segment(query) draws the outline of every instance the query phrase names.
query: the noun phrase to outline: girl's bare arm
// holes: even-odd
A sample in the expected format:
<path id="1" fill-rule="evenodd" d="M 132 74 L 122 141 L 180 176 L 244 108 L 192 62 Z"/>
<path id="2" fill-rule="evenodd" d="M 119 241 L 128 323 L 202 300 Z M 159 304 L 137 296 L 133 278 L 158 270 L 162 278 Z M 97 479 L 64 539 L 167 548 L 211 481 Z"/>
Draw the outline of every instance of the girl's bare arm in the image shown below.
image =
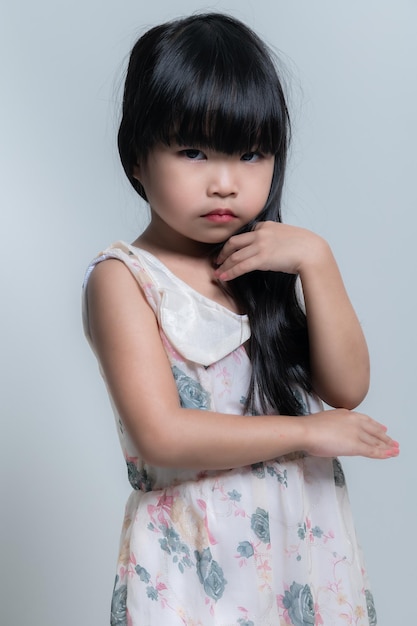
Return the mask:
<path id="1" fill-rule="evenodd" d="M 315 253 L 311 260 L 299 269 L 303 288 L 309 333 L 311 366 L 313 374 L 313 384 L 320 397 L 331 406 L 353 409 L 363 400 L 369 390 L 370 373 L 369 356 L 366 341 L 359 322 L 348 296 L 337 265 L 330 248 L 324 240 L 319 240 Z"/>
<path id="2" fill-rule="evenodd" d="M 244 416 L 181 408 L 169 362 L 162 345 L 155 316 L 145 299 L 140 288 L 127 268 L 118 260 L 106 260 L 97 266 L 90 277 L 87 294 L 91 337 L 110 391 L 119 412 L 140 453 L 148 463 L 161 466 L 222 469 L 242 466 L 301 450 L 316 456 L 361 455 L 380 459 L 397 455 L 398 449 L 384 427 L 365 415 L 344 410 L 329 411 L 306 417 L 270 416 Z"/>

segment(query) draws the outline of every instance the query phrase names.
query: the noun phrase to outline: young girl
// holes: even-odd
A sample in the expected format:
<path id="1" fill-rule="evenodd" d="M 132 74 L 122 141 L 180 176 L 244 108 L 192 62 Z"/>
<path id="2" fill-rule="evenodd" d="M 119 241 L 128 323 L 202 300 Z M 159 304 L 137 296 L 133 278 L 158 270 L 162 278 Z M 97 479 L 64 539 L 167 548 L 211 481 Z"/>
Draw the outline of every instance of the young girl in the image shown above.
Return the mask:
<path id="1" fill-rule="evenodd" d="M 85 330 L 97 357 L 111 397 L 133 491 L 127 504 L 111 611 L 112 626 L 262 626 L 322 624 L 376 625 L 375 608 L 367 585 L 350 512 L 343 472 L 336 455 L 357 455 L 380 459 L 398 455 L 398 444 L 387 435 L 385 426 L 353 410 L 368 392 L 369 368 L 366 344 L 331 251 L 324 239 L 304 229 L 281 224 L 280 203 L 289 134 L 288 114 L 279 78 L 266 46 L 244 24 L 224 15 L 207 13 L 155 27 L 141 37 L 132 50 L 125 87 L 118 147 L 124 169 L 135 190 L 150 204 L 150 226 L 131 244 L 116 242 L 93 261 L 86 275 L 84 304 Z M 337 408 L 324 412 L 320 399 Z"/>

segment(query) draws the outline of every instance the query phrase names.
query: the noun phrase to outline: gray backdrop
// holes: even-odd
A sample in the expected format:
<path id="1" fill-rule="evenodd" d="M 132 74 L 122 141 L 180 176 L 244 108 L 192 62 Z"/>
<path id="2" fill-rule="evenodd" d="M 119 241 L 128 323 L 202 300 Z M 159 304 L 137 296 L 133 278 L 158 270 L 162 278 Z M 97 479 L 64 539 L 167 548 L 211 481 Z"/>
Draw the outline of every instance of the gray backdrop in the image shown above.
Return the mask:
<path id="1" fill-rule="evenodd" d="M 0 134 L 1 270 L 1 526 L 1 623 L 16 626 L 101 626 L 107 623 L 119 533 L 128 486 L 108 401 L 93 358 L 82 335 L 80 316 L 80 288 L 86 263 L 102 248 L 117 238 L 133 241 L 144 224 L 145 212 L 123 177 L 115 147 L 121 79 L 127 53 L 140 31 L 163 20 L 203 9 L 226 11 L 244 20 L 280 51 L 291 76 L 290 104 L 295 128 L 284 211 L 286 221 L 311 228 L 330 240 L 368 339 L 373 364 L 372 387 L 362 409 L 385 423 L 402 444 L 401 458 L 380 463 L 357 458 L 345 461 L 357 527 L 366 556 L 379 614 L 379 626 L 414 623 L 417 504 L 413 465 L 417 438 L 414 394 L 416 387 L 415 278 L 416 215 L 417 7 L 415 0 L 226 0 L 207 5 L 197 1 L 82 0 L 22 0 L 3 6 L 0 28 L 1 98 Z"/>

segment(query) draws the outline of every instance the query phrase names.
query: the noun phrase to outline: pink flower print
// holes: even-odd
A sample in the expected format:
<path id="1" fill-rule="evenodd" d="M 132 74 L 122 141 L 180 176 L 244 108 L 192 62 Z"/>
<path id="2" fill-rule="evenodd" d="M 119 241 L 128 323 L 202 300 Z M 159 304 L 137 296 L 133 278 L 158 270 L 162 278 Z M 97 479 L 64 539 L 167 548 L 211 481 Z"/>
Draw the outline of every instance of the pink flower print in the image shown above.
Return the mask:
<path id="1" fill-rule="evenodd" d="M 236 363 L 239 364 L 241 363 L 242 359 L 243 353 L 247 352 L 246 351 L 243 345 L 242 345 L 232 353 L 232 356 Z"/>
<path id="2" fill-rule="evenodd" d="M 130 577 L 132 577 L 135 575 L 136 571 L 135 569 L 137 565 L 137 562 L 135 556 L 133 552 L 131 552 L 129 556 L 129 560 L 127 569 L 125 573 Z"/>
<path id="3" fill-rule="evenodd" d="M 124 578 L 127 572 L 127 569 L 123 566 L 122 565 L 119 569 L 119 572 L 120 580 L 124 580 Z"/>
<path id="4" fill-rule="evenodd" d="M 269 564 L 269 559 L 263 559 L 255 554 L 256 562 L 257 560 L 257 565 L 256 569 L 259 571 L 260 578 L 263 582 L 260 588 L 270 588 L 271 578 L 270 571 L 271 573 L 272 569 Z"/>
<path id="5" fill-rule="evenodd" d="M 167 587 L 164 583 L 160 582 L 156 584 L 156 589 L 159 591 L 166 590 L 167 588 Z"/>
<path id="6" fill-rule="evenodd" d="M 140 279 L 139 279 L 146 298 L 153 307 L 155 310 L 157 306 L 154 295 L 153 284 L 149 282 L 146 283 L 142 276 L 142 280 Z"/>
<path id="7" fill-rule="evenodd" d="M 147 510 L 152 521 L 156 526 L 155 514 L 158 521 L 161 525 L 168 526 L 168 522 L 167 518 L 165 514 L 169 517 L 171 516 L 171 511 L 174 501 L 174 496 L 168 496 L 165 494 L 159 498 L 157 505 L 148 505 Z"/>
<path id="8" fill-rule="evenodd" d="M 239 612 L 243 613 L 243 617 L 238 619 L 238 624 L 252 624 L 253 626 L 253 621 L 251 621 L 249 616 L 249 612 L 246 608 L 242 607 L 238 606 L 240 607 L 237 607 Z"/>
<path id="9" fill-rule="evenodd" d="M 324 626 L 324 622 L 321 616 L 319 611 L 319 607 L 317 603 L 316 602 L 314 606 L 315 614 L 315 626 Z"/>
<path id="10" fill-rule="evenodd" d="M 169 355 L 176 361 L 184 362 L 183 358 L 175 349 L 169 342 L 165 334 L 161 329 L 160 331 L 160 335 L 162 343 L 168 355 Z"/>
<path id="11" fill-rule="evenodd" d="M 204 526 L 205 526 L 209 541 L 211 545 L 214 545 L 218 543 L 216 539 L 212 535 L 208 526 L 208 520 L 206 512 L 207 508 L 206 504 L 203 500 L 199 499 L 198 498 L 197 502 L 199 506 L 202 510 L 204 513 Z"/>
<path id="12" fill-rule="evenodd" d="M 221 398 L 225 393 L 229 393 L 231 392 L 232 382 L 232 378 L 230 373 L 226 367 L 223 367 L 220 372 L 216 375 L 216 378 L 221 378 L 222 380 L 222 384 L 224 387 L 223 391 L 220 392 L 219 395 Z"/>
<path id="13" fill-rule="evenodd" d="M 284 598 L 283 594 L 279 595 L 277 595 L 276 598 L 277 604 L 280 609 L 282 609 L 282 613 L 281 615 L 284 620 L 285 624 L 287 624 L 291 626 L 292 623 L 289 616 L 288 611 L 285 607 L 283 602 Z"/>

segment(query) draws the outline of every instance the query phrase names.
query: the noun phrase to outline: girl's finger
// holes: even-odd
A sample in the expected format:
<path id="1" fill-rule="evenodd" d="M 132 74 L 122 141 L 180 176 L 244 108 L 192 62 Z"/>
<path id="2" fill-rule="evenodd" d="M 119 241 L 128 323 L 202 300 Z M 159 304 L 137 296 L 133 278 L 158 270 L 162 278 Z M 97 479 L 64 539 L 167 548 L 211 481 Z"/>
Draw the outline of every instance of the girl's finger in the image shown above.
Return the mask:
<path id="1" fill-rule="evenodd" d="M 228 263 L 227 261 L 221 266 L 215 270 L 215 277 L 222 281 L 226 281 L 231 280 L 237 277 L 255 270 L 258 269 L 258 264 L 255 256 L 250 255 L 250 256 L 238 262 L 233 263 L 227 267 Z"/>
<path id="2" fill-rule="evenodd" d="M 372 424 L 373 428 L 373 433 L 368 430 L 363 430 L 360 437 L 361 441 L 372 448 L 376 449 L 382 454 L 386 454 L 389 456 L 397 456 L 399 453 L 399 443 L 385 434 L 385 429 L 380 427 L 375 430 L 375 424 Z"/>
<path id="3" fill-rule="evenodd" d="M 254 245 L 249 245 L 238 249 L 232 252 L 221 264 L 217 269 L 224 271 L 230 270 L 233 267 L 243 262 L 252 257 L 256 256 L 257 252 L 257 247 Z"/>
<path id="4" fill-rule="evenodd" d="M 235 252 L 250 245 L 254 241 L 255 237 L 253 231 L 232 236 L 224 245 L 217 258 L 217 263 L 219 266 L 224 263 L 226 259 L 230 257 Z"/>
<path id="5" fill-rule="evenodd" d="M 400 445 L 387 434 L 387 428 L 383 425 L 373 419 L 368 417 L 365 427 L 367 432 L 376 437 L 381 441 L 390 446 L 395 445 L 397 446 Z"/>

